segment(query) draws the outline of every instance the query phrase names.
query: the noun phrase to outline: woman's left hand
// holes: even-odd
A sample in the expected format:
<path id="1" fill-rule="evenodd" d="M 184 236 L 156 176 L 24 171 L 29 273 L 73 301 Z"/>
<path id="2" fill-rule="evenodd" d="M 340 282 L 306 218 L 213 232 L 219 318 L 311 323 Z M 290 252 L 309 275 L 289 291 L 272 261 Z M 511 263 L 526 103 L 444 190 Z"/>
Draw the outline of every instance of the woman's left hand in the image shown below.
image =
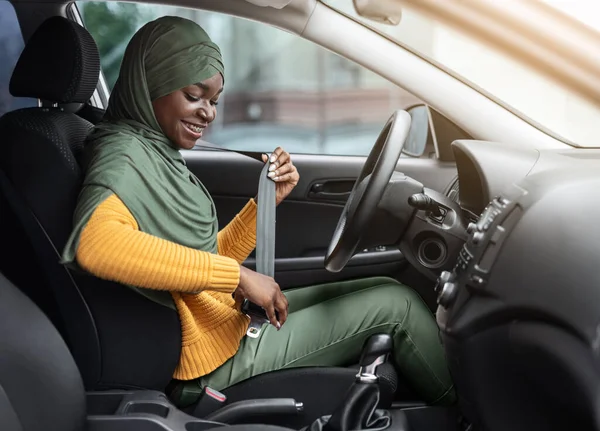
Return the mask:
<path id="1" fill-rule="evenodd" d="M 268 161 L 266 153 L 262 157 L 264 162 L 269 161 L 270 164 L 268 176 L 276 183 L 276 204 L 279 205 L 291 192 L 298 183 L 300 177 L 296 168 L 293 164 L 290 155 L 279 146 L 271 155 Z"/>

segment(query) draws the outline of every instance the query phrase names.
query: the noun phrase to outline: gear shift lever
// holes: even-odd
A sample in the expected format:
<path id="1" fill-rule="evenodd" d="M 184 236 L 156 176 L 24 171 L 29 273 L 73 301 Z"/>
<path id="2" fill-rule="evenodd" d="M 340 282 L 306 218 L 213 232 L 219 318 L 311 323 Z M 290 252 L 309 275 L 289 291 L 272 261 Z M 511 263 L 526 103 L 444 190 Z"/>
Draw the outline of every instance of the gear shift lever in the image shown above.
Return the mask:
<path id="1" fill-rule="evenodd" d="M 378 366 L 384 363 L 392 348 L 392 341 L 391 336 L 384 334 L 378 334 L 370 337 L 364 345 L 359 364 L 360 368 L 355 381 L 344 396 L 341 403 L 331 416 L 325 416 L 312 423 L 305 431 L 339 431 L 362 430 L 385 430 L 391 422 L 390 414 L 384 410 L 376 410 L 380 400 L 380 391 L 376 371 Z"/>
<path id="2" fill-rule="evenodd" d="M 385 362 L 392 349 L 393 344 L 391 336 L 387 334 L 377 334 L 372 336 L 368 339 L 363 347 L 359 363 L 360 367 L 359 371 L 356 377 L 358 382 L 367 383 L 376 383 L 378 379 L 376 372 L 377 367 Z"/>

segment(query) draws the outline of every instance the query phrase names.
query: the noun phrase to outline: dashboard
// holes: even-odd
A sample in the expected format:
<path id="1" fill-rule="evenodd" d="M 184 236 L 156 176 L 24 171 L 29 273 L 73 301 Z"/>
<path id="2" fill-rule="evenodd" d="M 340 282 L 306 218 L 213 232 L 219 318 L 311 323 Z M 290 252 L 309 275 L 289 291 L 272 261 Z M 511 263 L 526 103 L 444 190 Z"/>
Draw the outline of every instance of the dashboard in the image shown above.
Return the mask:
<path id="1" fill-rule="evenodd" d="M 542 151 L 500 143 L 472 140 L 457 140 L 452 145 L 458 173 L 458 201 L 463 209 L 475 215 L 479 215 L 493 198 L 499 194 L 509 185 L 524 178 L 529 175 L 553 169 L 583 166 L 600 166 L 600 151 L 585 149 L 547 150 Z"/>
<path id="2" fill-rule="evenodd" d="M 594 215 L 600 213 L 600 151 L 575 149 L 563 150 L 528 150 L 483 141 L 456 141 L 453 145 L 457 163 L 460 205 L 463 209 L 481 215 L 467 227 L 467 237 L 455 259 L 453 268 L 442 272 L 436 286 L 438 305 L 436 316 L 449 365 L 460 400 L 461 410 L 475 429 L 523 431 L 537 429 L 549 431 L 569 429 L 600 430 L 600 361 L 600 279 L 597 269 L 600 258 L 600 225 Z"/>
<path id="3" fill-rule="evenodd" d="M 441 271 L 450 271 L 455 264 L 467 235 L 469 226 L 476 225 L 481 215 L 492 201 L 510 186 L 533 175 L 545 172 L 566 171 L 577 172 L 585 168 L 595 169 L 600 173 L 600 150 L 592 149 L 567 149 L 539 150 L 501 143 L 487 141 L 459 139 L 451 144 L 457 175 L 441 194 L 427 188 L 426 193 L 443 207 L 445 215 L 439 221 L 422 211 L 417 212 L 411 225 L 405 232 L 399 244 L 400 250 L 413 267 L 431 280 L 439 282 L 438 277 Z"/>

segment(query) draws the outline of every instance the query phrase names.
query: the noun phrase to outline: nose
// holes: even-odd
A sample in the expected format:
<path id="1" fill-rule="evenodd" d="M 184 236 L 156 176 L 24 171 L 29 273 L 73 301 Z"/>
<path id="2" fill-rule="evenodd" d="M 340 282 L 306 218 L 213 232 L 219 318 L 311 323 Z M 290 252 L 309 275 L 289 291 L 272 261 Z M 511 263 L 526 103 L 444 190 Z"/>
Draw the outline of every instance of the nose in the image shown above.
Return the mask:
<path id="1" fill-rule="evenodd" d="M 203 106 L 198 109 L 196 113 L 196 114 L 203 122 L 210 123 L 215 119 L 216 115 L 216 111 L 213 106 L 208 103 L 207 106 Z"/>

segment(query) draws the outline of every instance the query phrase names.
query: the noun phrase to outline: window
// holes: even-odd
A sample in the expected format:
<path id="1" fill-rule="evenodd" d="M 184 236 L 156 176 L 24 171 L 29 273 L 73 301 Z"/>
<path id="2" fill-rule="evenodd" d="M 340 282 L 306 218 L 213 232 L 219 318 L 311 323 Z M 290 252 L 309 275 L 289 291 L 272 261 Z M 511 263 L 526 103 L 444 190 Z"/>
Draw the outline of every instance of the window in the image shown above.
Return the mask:
<path id="1" fill-rule="evenodd" d="M 116 80 L 124 50 L 134 32 L 146 22 L 164 15 L 182 16 L 198 22 L 221 48 L 224 58 L 226 73 L 226 89 L 220 101 L 217 119 L 206 131 L 203 139 L 229 149 L 268 152 L 280 145 L 292 153 L 367 156 L 385 122 L 395 109 L 406 108 L 420 102 L 415 97 L 366 69 L 297 36 L 261 23 L 221 14 L 178 7 L 111 2 L 84 2 L 77 3 L 84 23 L 95 39 L 99 47 L 103 70 L 110 89 Z"/>
<path id="2" fill-rule="evenodd" d="M 398 26 L 384 25 L 358 16 L 350 0 L 324 0 L 327 4 L 402 43 L 412 48 L 424 57 L 435 61 L 458 74 L 495 97 L 544 129 L 559 139 L 578 146 L 598 146 L 596 125 L 600 116 L 600 108 L 578 94 L 562 87 L 549 78 L 512 58 L 503 52 L 457 30 L 444 23 L 432 18 L 417 9 L 412 9 L 409 3 L 403 6 L 401 19 Z M 596 0 L 544 0 L 563 11 L 575 16 L 593 29 L 600 30 L 599 5 Z"/>
<path id="3" fill-rule="evenodd" d="M 4 115 L 5 113 L 16 109 L 33 106 L 37 106 L 37 100 L 28 98 L 18 98 L 12 97 L 9 91 L 9 84 L 12 73 L 18 59 L 24 47 L 24 43 L 21 31 L 17 17 L 13 7 L 7 0 L 0 0 L 0 116 Z"/>

